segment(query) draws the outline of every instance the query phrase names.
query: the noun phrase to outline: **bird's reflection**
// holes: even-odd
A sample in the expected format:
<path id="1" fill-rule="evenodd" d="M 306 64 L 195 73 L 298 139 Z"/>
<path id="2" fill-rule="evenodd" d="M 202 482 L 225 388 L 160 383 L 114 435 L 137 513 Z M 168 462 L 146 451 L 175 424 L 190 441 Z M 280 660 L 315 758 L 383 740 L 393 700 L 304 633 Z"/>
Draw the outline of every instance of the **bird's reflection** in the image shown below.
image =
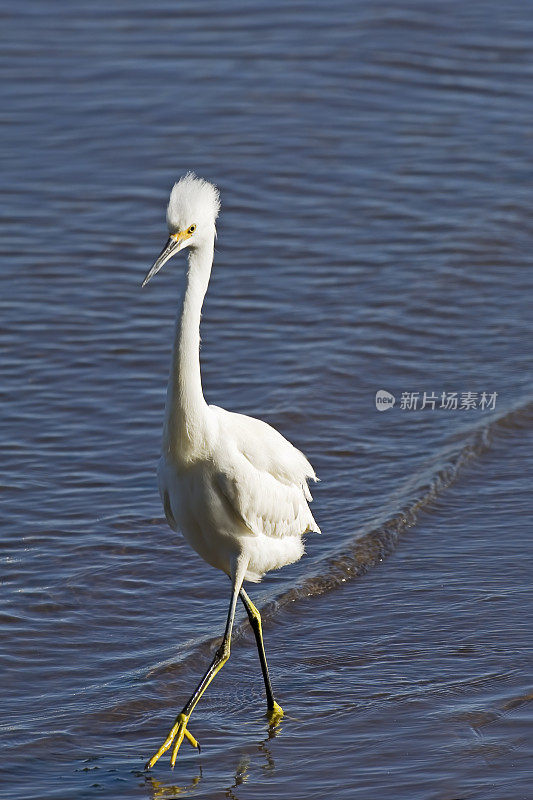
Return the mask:
<path id="1" fill-rule="evenodd" d="M 225 795 L 231 800 L 238 800 L 238 799 L 233 790 L 247 782 L 249 775 L 248 770 L 251 760 L 250 756 L 245 755 L 240 758 L 236 771 L 234 782 L 231 787 L 227 787 Z"/>
<path id="2" fill-rule="evenodd" d="M 199 764 L 197 776 L 188 784 L 182 786 L 166 784 L 156 778 L 151 774 L 145 774 L 146 785 L 150 792 L 151 800 L 173 800 L 179 796 L 195 788 L 200 782 L 202 778 L 202 768 Z"/>
<path id="3" fill-rule="evenodd" d="M 281 726 L 279 721 L 275 724 L 269 725 L 268 736 L 257 743 L 256 748 L 264 757 L 265 761 L 261 766 L 262 772 L 273 772 L 275 769 L 275 762 L 271 751 L 267 743 L 281 732 Z M 226 789 L 226 797 L 230 800 L 240 800 L 234 790 L 248 781 L 249 775 L 248 768 L 252 761 L 251 756 L 248 754 L 241 756 L 236 770 L 234 783 Z"/>
<path id="4" fill-rule="evenodd" d="M 260 742 L 258 746 L 259 750 L 262 751 L 265 757 L 265 762 L 261 767 L 264 772 L 273 772 L 275 768 L 275 763 L 271 752 L 269 748 L 265 742 Z M 272 739 L 272 736 L 268 737 Z"/>

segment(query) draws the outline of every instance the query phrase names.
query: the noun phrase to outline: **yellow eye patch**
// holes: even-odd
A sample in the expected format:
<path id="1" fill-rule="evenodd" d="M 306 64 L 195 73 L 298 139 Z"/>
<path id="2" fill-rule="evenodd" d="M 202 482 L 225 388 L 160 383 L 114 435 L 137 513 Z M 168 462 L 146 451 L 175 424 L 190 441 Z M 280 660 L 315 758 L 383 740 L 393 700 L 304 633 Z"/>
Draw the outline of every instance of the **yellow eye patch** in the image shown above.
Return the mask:
<path id="1" fill-rule="evenodd" d="M 193 234 L 196 229 L 196 224 L 192 224 L 186 231 L 180 231 L 171 235 L 170 238 L 177 242 L 184 240 L 188 238 Z"/>

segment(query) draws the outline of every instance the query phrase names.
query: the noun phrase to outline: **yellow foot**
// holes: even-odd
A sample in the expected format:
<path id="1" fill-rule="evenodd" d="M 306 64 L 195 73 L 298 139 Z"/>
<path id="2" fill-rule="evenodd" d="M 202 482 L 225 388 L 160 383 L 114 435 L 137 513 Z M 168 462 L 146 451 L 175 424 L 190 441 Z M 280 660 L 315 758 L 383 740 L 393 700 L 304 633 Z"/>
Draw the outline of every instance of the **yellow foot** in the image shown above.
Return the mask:
<path id="1" fill-rule="evenodd" d="M 150 760 L 145 764 L 145 769 L 151 769 L 160 757 L 174 744 L 171 756 L 171 767 L 174 768 L 175 763 L 178 751 L 184 738 L 188 740 L 192 746 L 196 748 L 200 751 L 200 746 L 198 742 L 187 729 L 187 725 L 189 717 L 181 712 L 176 719 L 175 723 L 171 729 L 164 743 Z"/>
<path id="2" fill-rule="evenodd" d="M 273 706 L 273 707 L 268 709 L 267 714 L 269 720 L 270 726 L 274 728 L 278 726 L 282 719 L 284 714 L 283 710 L 279 704 L 275 700 Z"/>

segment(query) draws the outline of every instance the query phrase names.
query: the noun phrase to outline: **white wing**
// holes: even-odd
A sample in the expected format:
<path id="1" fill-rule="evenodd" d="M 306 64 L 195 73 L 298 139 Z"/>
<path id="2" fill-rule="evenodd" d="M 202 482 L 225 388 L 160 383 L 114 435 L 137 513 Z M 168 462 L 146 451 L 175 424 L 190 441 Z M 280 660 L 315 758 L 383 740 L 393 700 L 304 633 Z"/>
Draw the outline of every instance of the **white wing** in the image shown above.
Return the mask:
<path id="1" fill-rule="evenodd" d="M 307 503 L 312 499 L 307 483 L 308 479 L 317 480 L 314 470 L 305 456 L 278 432 L 267 424 L 257 419 L 229 412 L 215 406 L 209 406 L 218 421 L 220 439 L 230 450 L 227 460 L 223 459 L 215 479 L 217 487 L 225 503 L 252 533 L 278 537 L 291 536 L 300 536 L 309 531 L 320 532 Z"/>

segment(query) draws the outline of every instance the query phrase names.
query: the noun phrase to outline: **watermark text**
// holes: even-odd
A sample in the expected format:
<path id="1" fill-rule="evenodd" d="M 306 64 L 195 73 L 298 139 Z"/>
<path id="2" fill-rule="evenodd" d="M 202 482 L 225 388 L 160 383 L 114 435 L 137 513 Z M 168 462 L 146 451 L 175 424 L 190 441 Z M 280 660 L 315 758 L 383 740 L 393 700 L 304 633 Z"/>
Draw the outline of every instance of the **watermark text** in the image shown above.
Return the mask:
<path id="1" fill-rule="evenodd" d="M 498 393 L 485 391 L 478 392 L 472 391 L 443 391 L 439 392 L 431 391 L 415 392 L 402 391 L 397 407 L 403 411 L 427 410 L 468 411 L 491 411 L 495 410 Z M 376 391 L 375 402 L 377 411 L 385 411 L 391 409 L 396 403 L 396 397 L 391 393 L 383 389 Z"/>

